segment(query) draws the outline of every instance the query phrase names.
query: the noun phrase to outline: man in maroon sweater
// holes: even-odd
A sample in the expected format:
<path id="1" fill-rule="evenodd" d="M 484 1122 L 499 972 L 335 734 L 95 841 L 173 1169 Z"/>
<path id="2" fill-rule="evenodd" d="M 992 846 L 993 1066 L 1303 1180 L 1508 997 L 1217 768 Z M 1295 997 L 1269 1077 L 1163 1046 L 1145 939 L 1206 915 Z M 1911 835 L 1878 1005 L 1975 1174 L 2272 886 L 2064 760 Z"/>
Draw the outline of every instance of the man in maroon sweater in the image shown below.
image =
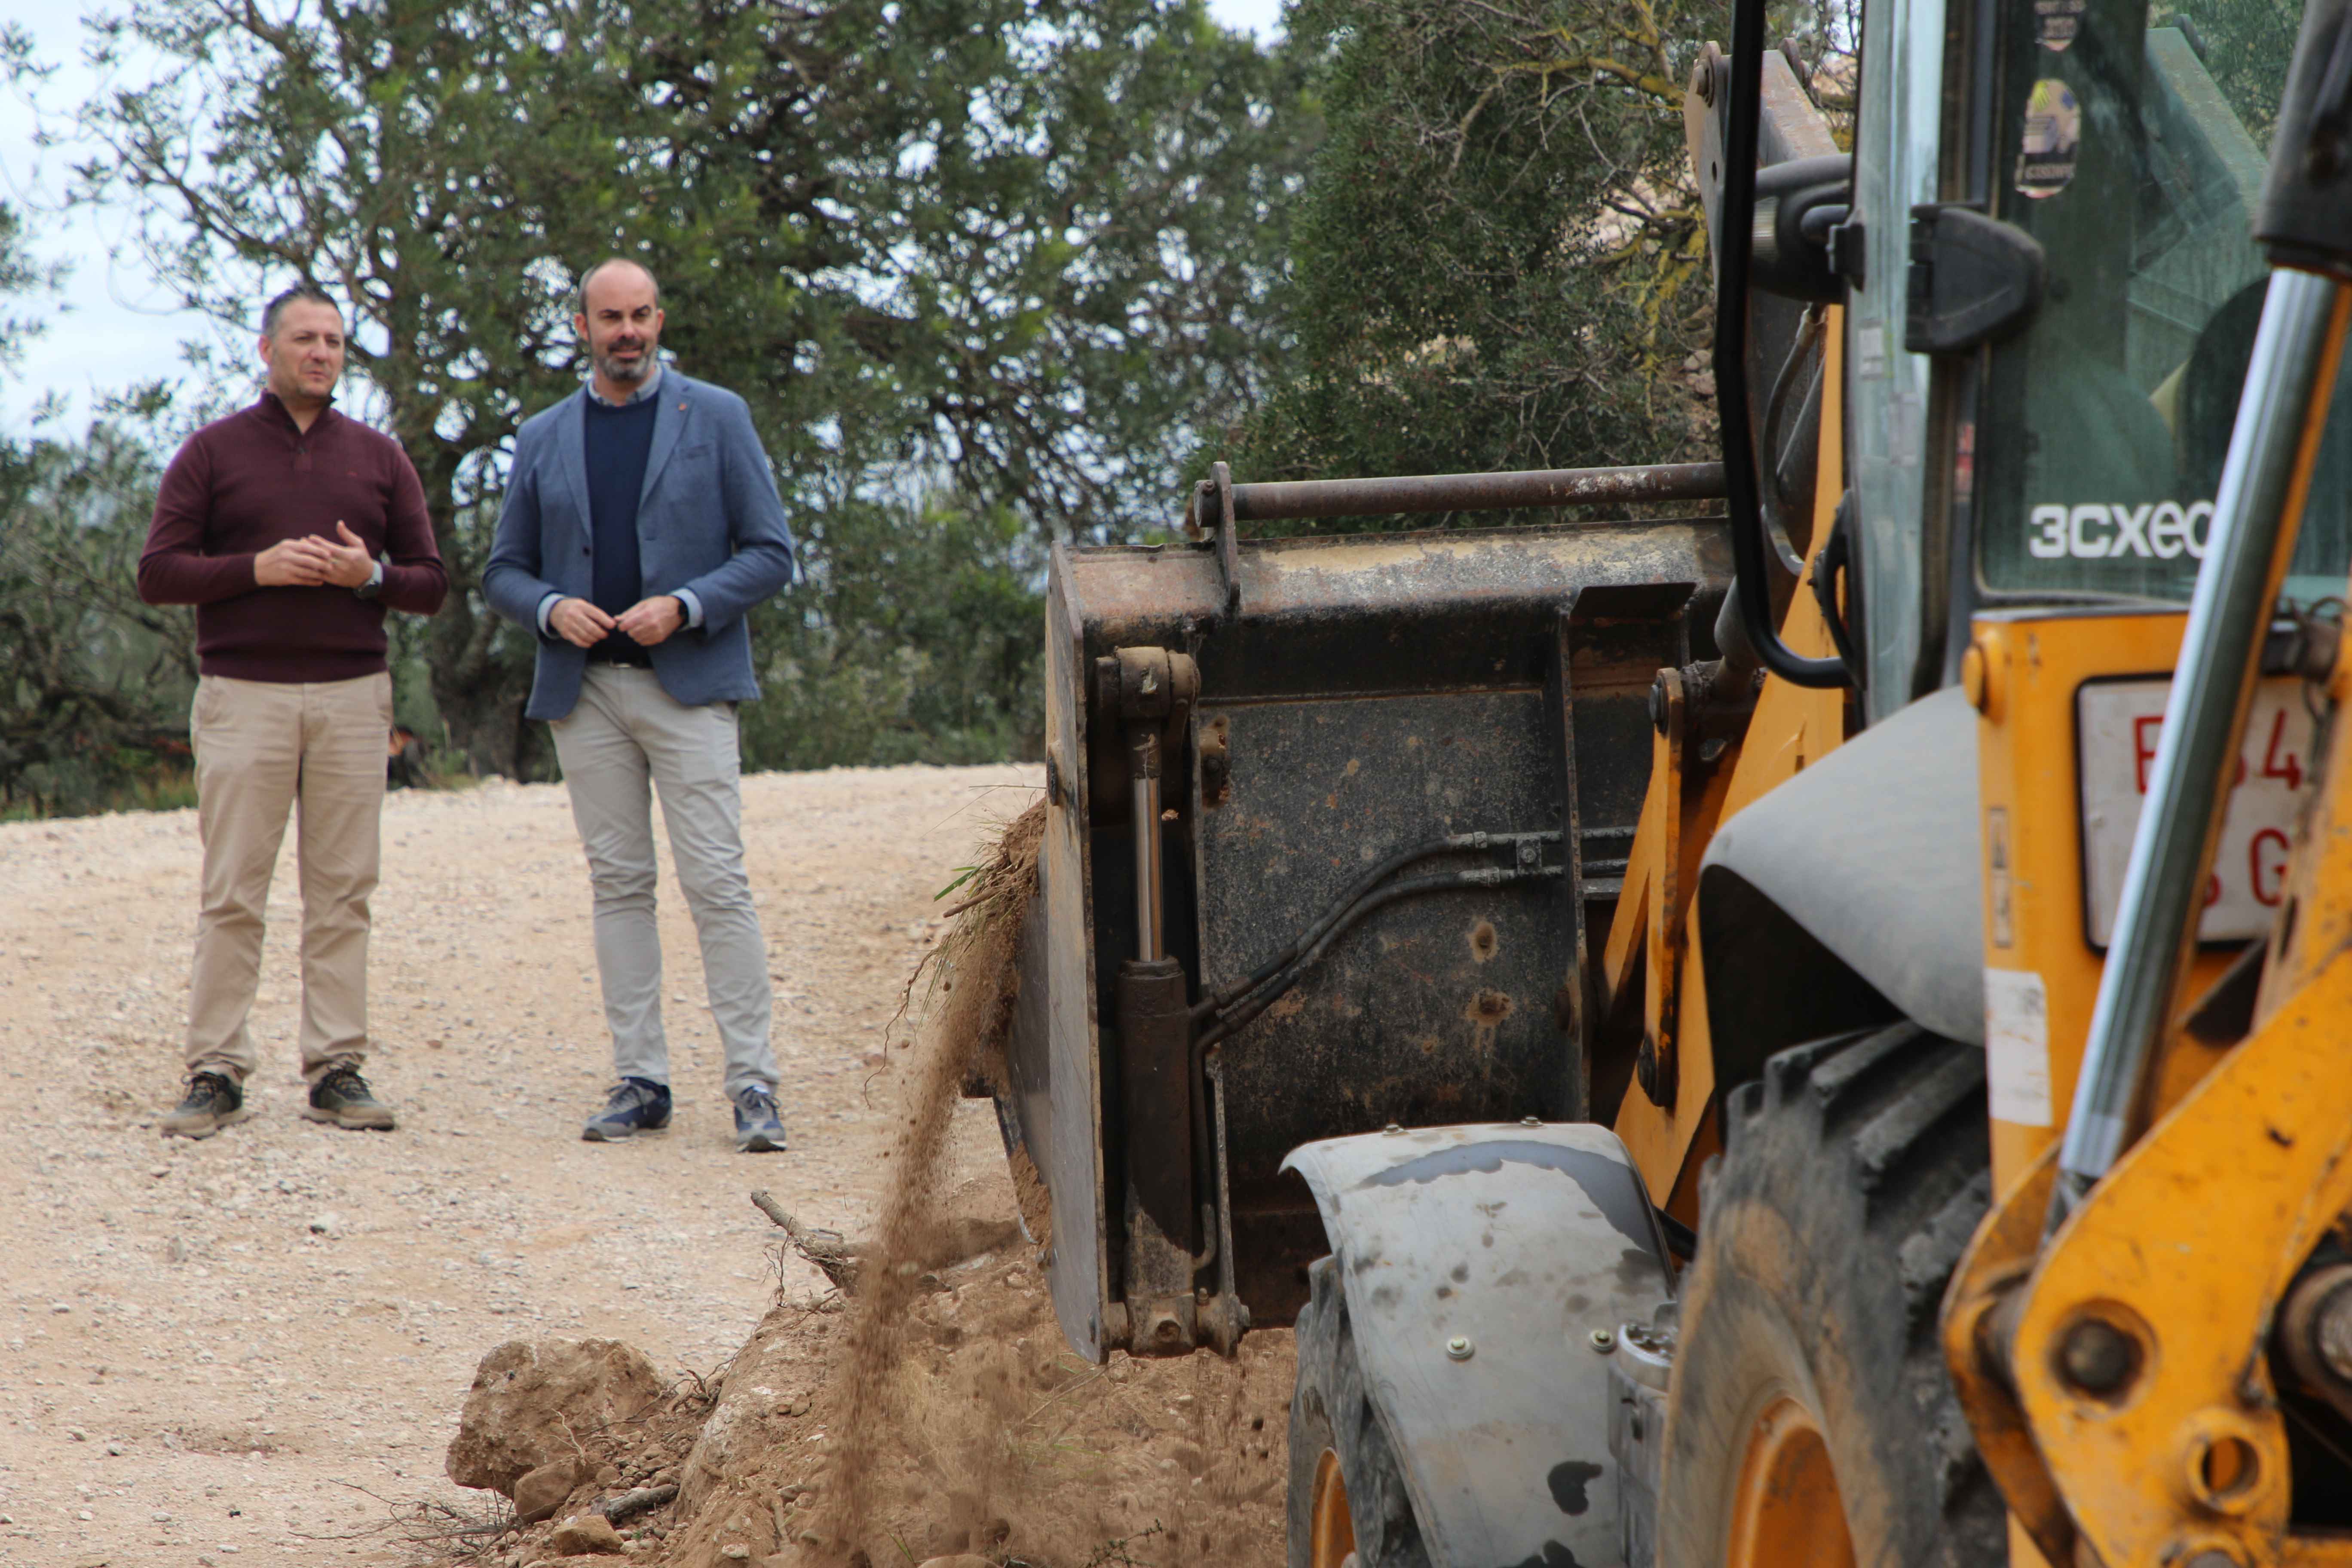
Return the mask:
<path id="1" fill-rule="evenodd" d="M 394 696 L 386 659 L 385 610 L 433 615 L 448 588 L 415 470 L 398 444 L 331 407 L 346 353 L 341 313 L 323 291 L 307 283 L 284 291 L 266 307 L 259 349 L 268 388 L 254 406 L 200 429 L 181 447 L 163 478 L 137 583 L 146 603 L 195 605 L 201 678 L 191 712 L 204 864 L 187 1042 L 188 1092 L 163 1123 L 164 1132 L 201 1139 L 245 1115 L 244 1083 L 258 1063 L 247 1022 L 257 984 L 268 892 L 290 809 L 296 813 L 303 911 L 300 1057 L 310 1092 L 306 1117 L 347 1128 L 391 1129 L 395 1121 L 359 1073 L 366 1053 L 366 958 Z"/>

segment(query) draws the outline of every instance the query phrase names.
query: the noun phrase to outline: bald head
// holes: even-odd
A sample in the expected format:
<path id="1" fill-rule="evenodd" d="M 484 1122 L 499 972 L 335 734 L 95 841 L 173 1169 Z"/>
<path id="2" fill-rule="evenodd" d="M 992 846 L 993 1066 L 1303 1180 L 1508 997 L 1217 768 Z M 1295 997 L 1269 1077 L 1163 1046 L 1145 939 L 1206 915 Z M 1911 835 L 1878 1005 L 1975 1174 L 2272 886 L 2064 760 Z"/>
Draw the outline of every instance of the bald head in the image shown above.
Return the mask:
<path id="1" fill-rule="evenodd" d="M 618 277 L 635 276 L 650 290 L 655 305 L 659 305 L 658 280 L 646 265 L 629 258 L 614 256 L 607 258 L 594 264 L 582 276 L 575 302 L 575 311 L 583 315 L 589 312 L 591 289 L 600 279 L 609 273 Z"/>

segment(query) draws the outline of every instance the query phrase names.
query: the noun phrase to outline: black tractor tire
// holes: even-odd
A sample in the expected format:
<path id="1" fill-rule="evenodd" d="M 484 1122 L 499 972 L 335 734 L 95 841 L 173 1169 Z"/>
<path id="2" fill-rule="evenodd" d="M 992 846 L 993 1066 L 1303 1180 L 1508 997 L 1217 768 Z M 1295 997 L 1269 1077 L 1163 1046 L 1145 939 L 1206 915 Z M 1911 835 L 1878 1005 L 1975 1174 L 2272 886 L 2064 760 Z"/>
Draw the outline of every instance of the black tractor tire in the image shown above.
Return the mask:
<path id="1" fill-rule="evenodd" d="M 1393 1448 L 1371 1403 L 1353 1338 L 1338 1258 L 1327 1256 L 1309 1267 L 1310 1300 L 1296 1321 L 1297 1376 L 1291 1405 L 1288 1441 L 1287 1568 L 1311 1568 L 1311 1531 L 1316 1481 L 1324 1453 L 1335 1454 L 1346 1489 L 1360 1568 L 1429 1568 L 1430 1560 Z"/>
<path id="2" fill-rule="evenodd" d="M 1937 1331 L 1941 1300 L 1951 1272 L 1989 1204 L 1989 1135 L 1982 1050 L 1902 1024 L 1810 1044 L 1771 1057 L 1761 1077 L 1728 1093 L 1721 1112 L 1726 1151 L 1702 1182 L 1697 1255 L 1685 1277 L 1669 1405 L 1658 1561 L 1668 1568 L 1725 1563 L 1750 1437 L 1769 1408 L 1792 1398 L 1822 1436 L 1856 1563 L 1879 1568 L 2005 1563 L 2006 1514 L 1948 1382 Z"/>

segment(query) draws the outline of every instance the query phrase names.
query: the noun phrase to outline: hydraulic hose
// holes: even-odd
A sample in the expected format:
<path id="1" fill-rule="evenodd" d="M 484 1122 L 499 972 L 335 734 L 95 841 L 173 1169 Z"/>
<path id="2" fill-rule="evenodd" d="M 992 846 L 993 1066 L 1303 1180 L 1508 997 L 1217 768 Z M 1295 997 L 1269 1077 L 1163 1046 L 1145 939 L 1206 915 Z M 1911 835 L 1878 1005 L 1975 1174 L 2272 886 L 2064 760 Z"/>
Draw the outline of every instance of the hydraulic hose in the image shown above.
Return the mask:
<path id="1" fill-rule="evenodd" d="M 1400 900 L 1430 892 L 1470 887 L 1494 887 L 1559 877 L 1562 867 L 1482 868 L 1420 878 L 1384 886 L 1361 896 L 1320 923 L 1322 931 L 1297 958 L 1216 1018 L 1196 1039 L 1196 1051 L 1231 1037 L 1281 998 L 1346 931 L 1377 910 Z"/>
<path id="2" fill-rule="evenodd" d="M 1524 832 L 1475 832 L 1445 836 L 1392 854 L 1360 876 L 1323 915 L 1252 973 L 1229 984 L 1194 1005 L 1191 1014 L 1197 1026 L 1223 1012 L 1291 965 L 1300 953 L 1312 946 L 1359 900 L 1397 871 L 1412 863 L 1444 853 L 1475 851 L 1523 843 L 1559 843 L 1563 836 L 1558 829 Z"/>
<path id="3" fill-rule="evenodd" d="M 1560 840 L 1559 831 L 1528 833 L 1456 835 L 1398 853 L 1360 879 L 1346 899 L 1284 950 L 1291 958 L 1274 962 L 1194 1010 L 1196 1029 L 1190 1047 L 1188 1079 L 1194 1090 L 1192 1096 L 1192 1138 L 1197 1170 L 1213 1152 L 1203 1087 L 1208 1054 L 1281 998 L 1339 936 L 1368 915 L 1393 901 L 1424 893 L 1466 887 L 1496 887 L 1562 876 L 1564 867 L 1484 868 L 1422 878 L 1381 887 L 1376 883 L 1399 867 L 1448 850 L 1484 848 L 1497 843 Z M 1204 1028 L 1198 1027 L 1204 1010 L 1233 1009 Z"/>

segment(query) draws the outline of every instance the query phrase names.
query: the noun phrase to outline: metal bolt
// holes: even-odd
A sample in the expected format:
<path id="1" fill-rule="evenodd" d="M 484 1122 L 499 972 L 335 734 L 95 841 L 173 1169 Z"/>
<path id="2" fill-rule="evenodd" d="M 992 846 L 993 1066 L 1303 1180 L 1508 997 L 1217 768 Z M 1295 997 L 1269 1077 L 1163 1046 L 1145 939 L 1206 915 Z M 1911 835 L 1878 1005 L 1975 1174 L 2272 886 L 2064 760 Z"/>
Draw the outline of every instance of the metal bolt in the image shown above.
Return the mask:
<path id="1" fill-rule="evenodd" d="M 2131 1338 L 2112 1324 L 2097 1319 L 2085 1319 L 2066 1331 L 2059 1350 L 2060 1371 L 2067 1382 L 2079 1391 L 2099 1397 L 2112 1396 L 2124 1389 L 2137 1373 L 2140 1352 Z"/>
<path id="2" fill-rule="evenodd" d="M 1390 1122 L 1382 1130 L 1383 1133 L 1389 1135 L 1402 1134 L 1404 1130 L 1400 1123 Z"/>
<path id="3" fill-rule="evenodd" d="M 1445 1352 L 1450 1359 L 1458 1362 L 1466 1361 L 1472 1357 L 1475 1348 L 1470 1338 L 1465 1335 L 1454 1335 L 1445 1342 Z"/>
<path id="4" fill-rule="evenodd" d="M 1702 103 L 1711 107 L 1715 98 L 1714 74 L 1710 60 L 1703 57 L 1694 63 L 1689 88 L 1690 92 L 1700 99 Z"/>
<path id="5" fill-rule="evenodd" d="M 1533 1128 L 1540 1127 L 1543 1123 L 1539 1118 L 1531 1115 L 1522 1118 L 1522 1125 L 1527 1127 Z"/>
<path id="6" fill-rule="evenodd" d="M 2339 1377 L 2352 1382 L 2352 1289 L 2339 1288 L 2331 1292 L 2315 1312 L 2312 1336 L 2320 1356 L 2328 1370 Z"/>
<path id="7" fill-rule="evenodd" d="M 1616 1342 L 1615 1334 L 1608 1328 L 1596 1328 L 1591 1331 L 1589 1338 L 1592 1347 L 1597 1352 L 1607 1353 L 1613 1349 Z"/>

